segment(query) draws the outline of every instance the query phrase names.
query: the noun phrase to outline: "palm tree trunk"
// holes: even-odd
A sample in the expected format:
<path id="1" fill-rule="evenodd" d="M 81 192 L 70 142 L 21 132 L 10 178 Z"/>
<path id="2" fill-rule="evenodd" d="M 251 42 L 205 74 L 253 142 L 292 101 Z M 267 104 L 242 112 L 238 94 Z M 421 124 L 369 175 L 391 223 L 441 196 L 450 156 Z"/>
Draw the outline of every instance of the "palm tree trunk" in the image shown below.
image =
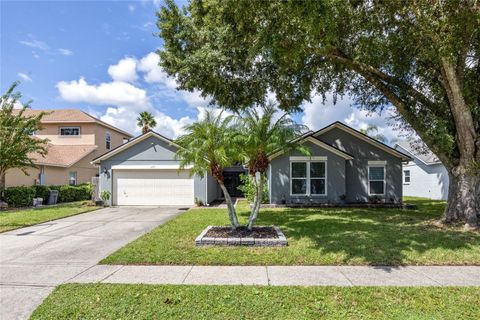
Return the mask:
<path id="1" fill-rule="evenodd" d="M 264 174 L 260 175 L 259 183 L 255 182 L 256 188 L 256 194 L 253 207 L 252 212 L 249 218 L 248 227 L 250 231 L 252 230 L 254 225 L 256 222 L 261 205 L 263 198 L 263 196 Z"/>
<path id="2" fill-rule="evenodd" d="M 223 182 L 224 181 L 218 181 L 220 187 L 224 194 L 228 212 L 229 219 L 233 230 L 240 226 L 239 225 L 238 219 L 237 217 L 235 208 L 231 198 Z"/>
<path id="3" fill-rule="evenodd" d="M 0 173 L 0 200 L 3 194 L 4 189 L 5 191 L 6 181 L 6 172 L 5 170 L 1 170 Z"/>

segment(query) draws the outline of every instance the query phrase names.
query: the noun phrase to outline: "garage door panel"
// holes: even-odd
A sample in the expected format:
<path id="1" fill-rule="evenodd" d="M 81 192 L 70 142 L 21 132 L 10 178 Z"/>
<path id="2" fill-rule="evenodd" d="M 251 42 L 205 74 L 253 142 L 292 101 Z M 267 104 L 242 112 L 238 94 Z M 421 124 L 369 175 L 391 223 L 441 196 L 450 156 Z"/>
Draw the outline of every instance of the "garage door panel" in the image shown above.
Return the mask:
<path id="1" fill-rule="evenodd" d="M 118 205 L 193 205 L 194 199 L 194 183 L 192 178 L 190 178 L 188 170 L 177 172 L 177 170 L 114 170 L 114 190 L 116 190 L 116 199 L 115 203 Z"/>

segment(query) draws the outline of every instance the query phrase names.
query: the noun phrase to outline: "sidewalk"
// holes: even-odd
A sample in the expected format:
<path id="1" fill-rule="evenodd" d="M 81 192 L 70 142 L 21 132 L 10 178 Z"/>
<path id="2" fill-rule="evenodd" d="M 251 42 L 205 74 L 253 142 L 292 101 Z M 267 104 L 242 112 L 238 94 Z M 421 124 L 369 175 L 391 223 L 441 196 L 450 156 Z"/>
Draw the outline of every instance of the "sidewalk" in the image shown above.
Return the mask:
<path id="1" fill-rule="evenodd" d="M 163 284 L 223 285 L 260 285 L 285 286 L 289 285 L 312 286 L 480 286 L 480 266 L 416 266 L 394 267 L 352 266 L 133 266 L 111 265 L 96 265 L 67 281 L 71 283 L 130 283 Z"/>

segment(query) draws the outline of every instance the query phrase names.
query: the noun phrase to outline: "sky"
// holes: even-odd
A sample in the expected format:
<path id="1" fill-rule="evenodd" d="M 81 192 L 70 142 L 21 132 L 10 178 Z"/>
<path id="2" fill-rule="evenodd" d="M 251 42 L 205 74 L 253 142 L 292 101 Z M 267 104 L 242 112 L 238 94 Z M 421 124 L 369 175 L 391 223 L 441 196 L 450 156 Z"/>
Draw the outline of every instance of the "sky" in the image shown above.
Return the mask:
<path id="1" fill-rule="evenodd" d="M 178 91 L 175 80 L 167 76 L 158 65 L 158 56 L 155 51 L 162 48 L 163 40 L 159 38 L 156 23 L 156 12 L 162 4 L 162 0 L 122 1 L 8 1 L 0 0 L 0 88 L 2 93 L 15 81 L 21 81 L 19 88 L 25 102 L 32 99 L 32 109 L 78 108 L 135 135 L 141 134 L 135 120 L 140 111 L 149 111 L 155 116 L 157 123 L 155 130 L 172 139 L 181 134 L 184 126 L 198 119 L 200 114 L 208 107 L 208 99 L 202 98 L 199 92 Z M 324 104 L 319 96 L 313 96 L 312 101 L 303 104 L 304 111 L 293 115 L 294 119 L 306 125 L 312 130 L 317 130 L 335 121 L 341 121 L 357 129 L 366 128 L 369 124 L 377 126 L 380 133 L 392 140 L 399 134 L 388 125 L 390 113 L 374 114 L 352 107 L 353 101 L 348 96 L 334 104 L 331 98 Z"/>

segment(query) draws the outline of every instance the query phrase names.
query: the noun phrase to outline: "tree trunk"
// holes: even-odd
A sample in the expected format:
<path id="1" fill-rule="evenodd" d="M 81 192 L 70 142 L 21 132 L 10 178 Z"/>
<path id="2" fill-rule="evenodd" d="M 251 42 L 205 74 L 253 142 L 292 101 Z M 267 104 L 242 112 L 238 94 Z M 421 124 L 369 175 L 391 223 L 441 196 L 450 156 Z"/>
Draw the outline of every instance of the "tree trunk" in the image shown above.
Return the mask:
<path id="1" fill-rule="evenodd" d="M 3 194 L 4 189 L 5 191 L 6 181 L 6 171 L 2 171 L 4 170 L 0 171 L 0 199 Z"/>
<path id="2" fill-rule="evenodd" d="M 264 176 L 265 175 L 261 174 L 259 183 L 257 184 L 256 182 L 256 194 L 253 209 L 252 207 L 252 212 L 249 218 L 248 227 L 248 228 L 251 232 L 258 216 L 259 211 L 262 203 L 263 197 Z"/>
<path id="3" fill-rule="evenodd" d="M 232 229 L 236 229 L 239 225 L 238 219 L 237 217 L 235 208 L 231 198 L 223 182 L 224 181 L 218 181 L 220 187 L 224 194 L 227 207 L 228 214 Z"/>
<path id="4" fill-rule="evenodd" d="M 448 202 L 444 212 L 443 221 L 447 223 L 465 222 L 465 227 L 468 229 L 474 229 L 478 227 L 478 216 L 480 212 L 480 175 L 473 175 L 468 169 L 461 165 L 448 169 L 449 175 L 449 189 Z"/>

